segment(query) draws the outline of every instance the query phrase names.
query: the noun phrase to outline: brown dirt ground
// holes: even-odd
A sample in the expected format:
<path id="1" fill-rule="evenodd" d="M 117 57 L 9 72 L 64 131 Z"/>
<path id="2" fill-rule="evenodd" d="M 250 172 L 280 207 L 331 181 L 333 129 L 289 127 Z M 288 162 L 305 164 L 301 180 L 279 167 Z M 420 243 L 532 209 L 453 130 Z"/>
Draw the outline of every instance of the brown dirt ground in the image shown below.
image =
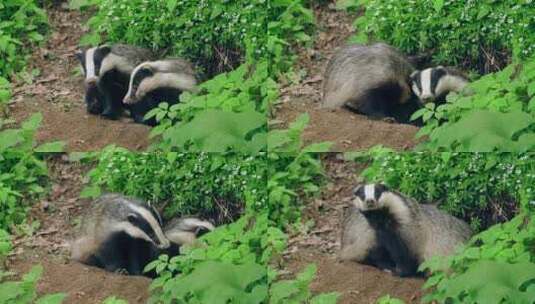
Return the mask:
<path id="1" fill-rule="evenodd" d="M 83 26 L 88 16 L 83 16 L 77 11 L 64 10 L 60 4 L 47 10 L 51 31 L 48 41 L 40 48 L 36 48 L 30 63 L 30 70 L 36 68 L 40 70 L 41 74 L 33 79 L 32 84 L 18 83 L 14 89 L 14 102 L 9 105 L 9 116 L 19 123 L 35 112 L 41 112 L 43 116 L 43 121 L 36 137 L 38 143 L 57 140 L 61 140 L 67 143 L 66 149 L 70 151 L 88 151 L 97 150 L 109 144 L 114 144 L 134 150 L 145 149 L 149 145 L 148 134 L 150 128 L 144 125 L 136 124 L 130 119 L 125 117 L 118 121 L 113 121 L 89 114 L 85 110 L 83 82 L 81 74 L 74 74 L 79 65 L 75 57 L 78 46 L 79 39 L 88 30 Z"/>
<path id="2" fill-rule="evenodd" d="M 281 259 L 279 266 L 290 274 L 295 274 L 304 269 L 308 264 L 313 263 L 317 265 L 317 274 L 311 286 L 312 292 L 340 292 L 339 304 L 362 304 L 375 303 L 378 298 L 387 294 L 402 299 L 408 303 L 418 303 L 422 295 L 421 285 L 425 282 L 420 278 L 399 278 L 389 273 L 373 267 L 352 262 L 338 262 L 336 256 L 340 246 L 341 222 L 344 210 L 348 205 L 353 187 L 359 182 L 358 174 L 363 168 L 358 166 L 354 163 L 341 160 L 339 155 L 332 154 L 325 157 L 326 170 L 330 182 L 320 197 L 308 203 L 304 212 L 305 220 L 311 220 L 316 224 L 310 231 L 293 235 L 290 239 L 288 249 Z"/>
<path id="3" fill-rule="evenodd" d="M 310 117 L 309 125 L 305 130 L 303 136 L 306 143 L 329 141 L 334 143 L 333 151 L 352 151 L 366 149 L 378 144 L 400 150 L 412 148 L 416 143 L 414 136 L 419 129 L 411 125 L 391 123 L 385 121 L 371 120 L 365 116 L 359 115 L 345 109 L 331 110 L 318 108 L 321 97 L 322 75 L 328 60 L 336 48 L 344 45 L 349 37 L 354 33 L 352 23 L 357 15 L 334 10 L 334 0 L 332 3 L 314 9 L 318 27 L 318 32 L 312 48 L 300 48 L 299 53 L 299 58 L 294 79 L 287 79 L 281 91 L 281 97 L 272 110 L 273 118 L 272 127 L 277 128 L 287 127 L 298 116 L 303 113 L 308 113 Z"/>
<path id="4" fill-rule="evenodd" d="M 83 265 L 69 260 L 68 242 L 73 236 L 72 232 L 79 221 L 80 214 L 89 200 L 79 198 L 79 194 L 85 181 L 85 176 L 90 166 L 67 162 L 66 157 L 56 156 L 48 162 L 49 171 L 51 180 L 51 190 L 45 198 L 33 206 L 31 212 L 31 218 L 39 221 L 40 227 L 29 236 L 23 236 L 14 240 L 14 253 L 9 258 L 6 264 L 8 270 L 14 272 L 17 278 L 28 271 L 33 265 L 40 264 L 44 267 L 43 275 L 38 284 L 38 294 L 62 292 L 67 294 L 65 304 L 93 304 L 98 303 L 110 296 L 115 296 L 126 300 L 130 303 L 146 303 L 149 295 L 148 290 L 150 280 L 144 277 L 128 276 L 106 272 L 100 269 Z"/>

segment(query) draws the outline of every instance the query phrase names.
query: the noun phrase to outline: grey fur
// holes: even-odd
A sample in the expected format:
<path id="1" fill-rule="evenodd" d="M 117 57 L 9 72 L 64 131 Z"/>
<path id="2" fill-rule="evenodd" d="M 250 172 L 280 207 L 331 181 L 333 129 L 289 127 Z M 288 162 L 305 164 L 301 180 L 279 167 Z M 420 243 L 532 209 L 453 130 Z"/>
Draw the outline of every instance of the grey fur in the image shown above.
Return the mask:
<path id="1" fill-rule="evenodd" d="M 382 195 L 389 195 L 399 198 L 393 207 L 388 209 L 399 224 L 399 235 L 419 264 L 432 257 L 438 255 L 444 256 L 452 254 L 456 248 L 466 242 L 472 234 L 470 227 L 464 222 L 440 210 L 432 205 L 420 205 L 415 201 L 395 191 L 387 191 Z M 377 244 L 376 236 L 366 217 L 362 213 L 358 202 L 349 211 L 345 217 L 343 223 L 341 245 L 341 250 L 338 257 L 342 260 L 350 260 L 358 262 L 364 262 L 370 252 Z"/>
<path id="2" fill-rule="evenodd" d="M 105 242 L 111 234 L 117 231 L 125 231 L 134 238 L 138 238 L 154 244 L 156 247 L 165 248 L 169 246 L 169 241 L 165 236 L 161 226 L 159 215 L 155 217 L 150 211 L 150 207 L 140 200 L 128 197 L 118 194 L 111 193 L 103 195 L 91 203 L 83 216 L 76 240 L 71 245 L 71 258 L 84 263 L 99 250 L 100 246 Z M 133 213 L 139 214 L 149 221 L 156 234 L 155 237 L 161 245 L 156 245 L 156 242 L 144 233 L 137 230 L 128 222 L 128 216 Z M 146 210 L 139 213 L 140 209 Z"/>
<path id="3" fill-rule="evenodd" d="M 164 227 L 164 232 L 167 238 L 173 243 L 180 245 L 193 245 L 200 231 L 204 229 L 210 231 L 214 230 L 215 228 L 211 223 L 207 221 L 203 221 L 196 218 L 188 217 L 181 218 L 175 218 L 168 222 Z"/>
<path id="4" fill-rule="evenodd" d="M 181 58 L 172 58 L 168 59 L 143 62 L 134 68 L 131 74 L 128 90 L 123 102 L 126 104 L 135 104 L 144 98 L 147 93 L 156 89 L 165 87 L 170 88 L 174 88 L 182 91 L 197 92 L 197 80 L 195 71 L 191 63 Z M 133 85 L 133 81 L 137 73 L 143 69 L 150 70 L 152 76 L 144 78 L 135 88 Z"/>
<path id="5" fill-rule="evenodd" d="M 357 110 L 364 102 L 370 89 L 380 88 L 387 83 L 399 84 L 403 91 L 398 100 L 392 103 L 404 103 L 410 98 L 410 87 L 408 82 L 410 74 L 414 69 L 405 56 L 389 45 L 381 43 L 377 43 L 369 46 L 363 45 L 349 45 L 342 48 L 336 52 L 329 62 L 325 73 L 323 87 L 323 96 L 322 107 L 327 108 L 334 108 L 344 106 L 344 105 Z"/>

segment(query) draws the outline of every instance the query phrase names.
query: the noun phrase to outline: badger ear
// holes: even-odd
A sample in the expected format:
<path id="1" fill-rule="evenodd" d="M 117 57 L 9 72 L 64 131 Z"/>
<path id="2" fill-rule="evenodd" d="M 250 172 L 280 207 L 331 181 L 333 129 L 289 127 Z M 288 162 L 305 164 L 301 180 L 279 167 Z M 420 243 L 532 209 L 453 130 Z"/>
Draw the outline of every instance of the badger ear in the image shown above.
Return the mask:
<path id="1" fill-rule="evenodd" d="M 364 194 L 364 190 L 365 184 L 358 184 L 353 190 L 353 195 L 356 196 L 362 196 L 362 198 Z"/>
<path id="2" fill-rule="evenodd" d="M 416 79 L 417 76 L 420 72 L 420 70 L 417 70 L 413 71 L 410 75 L 410 79 L 412 80 Z"/>
<path id="3" fill-rule="evenodd" d="M 103 45 L 98 48 L 98 49 L 100 53 L 101 53 L 103 57 L 104 56 L 110 53 L 111 51 L 111 47 L 108 45 Z"/>
<path id="4" fill-rule="evenodd" d="M 84 54 L 82 51 L 77 51 L 75 55 L 78 60 L 82 63 L 83 62 L 83 58 Z"/>
<path id="5" fill-rule="evenodd" d="M 436 69 L 445 70 L 445 67 L 442 65 L 440 65 L 436 67 Z"/>
<path id="6" fill-rule="evenodd" d="M 386 185 L 382 183 L 378 183 L 377 185 L 376 183 L 376 195 L 377 193 L 381 194 L 386 191 L 389 191 L 388 185 L 387 187 Z"/>

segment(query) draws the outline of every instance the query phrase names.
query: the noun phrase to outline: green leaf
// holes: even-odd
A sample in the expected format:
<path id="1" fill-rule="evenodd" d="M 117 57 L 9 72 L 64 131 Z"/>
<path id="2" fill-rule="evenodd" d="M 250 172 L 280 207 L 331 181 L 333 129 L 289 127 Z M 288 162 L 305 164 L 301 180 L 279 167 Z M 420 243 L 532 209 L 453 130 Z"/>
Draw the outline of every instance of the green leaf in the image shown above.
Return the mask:
<path id="1" fill-rule="evenodd" d="M 54 142 L 46 143 L 39 146 L 34 149 L 35 152 L 40 153 L 55 153 L 64 152 L 65 142 L 61 141 L 56 141 Z"/>
<path id="2" fill-rule="evenodd" d="M 459 143 L 458 151 L 489 152 L 498 149 L 501 151 L 521 151 L 532 146 L 534 142 L 520 142 L 512 140 L 513 135 L 522 130 L 535 123 L 535 119 L 530 115 L 524 112 L 518 110 L 507 113 L 501 113 L 484 110 L 474 110 L 464 115 L 458 122 L 446 125 L 432 132 L 430 136 L 433 141 L 431 146 L 436 147 L 452 147 Z M 525 139 L 531 139 L 530 136 Z"/>
<path id="3" fill-rule="evenodd" d="M 532 295 L 520 290 L 521 286 L 529 281 L 535 280 L 535 264 L 531 263 L 523 263 L 511 264 L 500 262 L 483 260 L 474 263 L 466 272 L 456 277 L 441 283 L 440 287 L 444 292 L 446 298 L 455 299 L 460 298 L 462 294 L 468 295 L 472 303 L 479 303 L 498 304 L 510 301 L 514 299 L 516 303 L 532 304 L 533 300 Z"/>
<path id="4" fill-rule="evenodd" d="M 237 150 L 254 152 L 260 149 L 265 149 L 266 143 L 261 143 L 255 142 L 251 146 L 251 139 L 247 138 L 248 134 L 260 128 L 266 127 L 266 118 L 264 114 L 252 110 L 240 113 L 235 113 L 218 110 L 207 110 L 200 113 L 189 122 L 178 124 L 164 132 L 163 136 L 164 140 L 169 140 L 173 146 L 181 147 L 190 143 L 194 145 L 197 150 L 209 152 L 222 152 L 232 148 Z"/>
<path id="5" fill-rule="evenodd" d="M 312 298 L 310 302 L 312 304 L 336 304 L 340 295 L 339 293 L 333 292 L 331 293 L 327 293 L 321 294 Z"/>
<path id="6" fill-rule="evenodd" d="M 195 299 L 198 303 L 225 304 L 231 302 L 235 299 L 240 299 L 240 303 L 249 304 L 258 304 L 267 301 L 267 288 L 261 288 L 257 287 L 254 289 L 255 293 L 247 292 L 247 287 L 267 276 L 267 267 L 253 263 L 246 263 L 242 265 L 237 265 L 221 262 L 207 261 L 199 263 L 191 273 L 180 277 L 164 287 L 169 290 L 175 299 L 182 300 L 189 298 Z"/>
<path id="7" fill-rule="evenodd" d="M 101 195 L 101 190 L 99 186 L 97 185 L 90 185 L 92 186 L 87 186 L 82 190 L 80 194 L 80 198 L 95 198 Z"/>
<path id="8" fill-rule="evenodd" d="M 444 0 L 433 0 L 433 8 L 434 8 L 436 12 L 440 12 L 444 6 Z"/>
<path id="9" fill-rule="evenodd" d="M 37 130 L 40 125 L 42 121 L 43 117 L 41 113 L 36 113 L 34 114 L 33 114 L 26 120 L 22 123 L 21 128 L 25 130 L 32 131 L 33 131 Z"/>
<path id="10" fill-rule="evenodd" d="M 38 299 L 36 302 L 36 304 L 58 304 L 62 303 L 66 296 L 66 294 L 62 293 L 55 293 L 57 294 L 53 294 L 47 295 Z"/>

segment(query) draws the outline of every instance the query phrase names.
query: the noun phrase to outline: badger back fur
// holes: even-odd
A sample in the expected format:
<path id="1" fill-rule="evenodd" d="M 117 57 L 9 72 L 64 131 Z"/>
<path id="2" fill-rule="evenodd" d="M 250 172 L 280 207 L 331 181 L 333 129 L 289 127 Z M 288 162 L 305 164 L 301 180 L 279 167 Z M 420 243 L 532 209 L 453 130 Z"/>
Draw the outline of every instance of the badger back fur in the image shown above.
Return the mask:
<path id="1" fill-rule="evenodd" d="M 71 245 L 71 259 L 90 265 L 103 268 L 109 271 L 123 270 L 134 275 L 142 274 L 144 267 L 153 259 L 154 247 L 163 250 L 169 247 L 170 243 L 161 228 L 161 219 L 157 211 L 141 201 L 116 194 L 105 194 L 93 202 L 82 219 L 78 236 Z"/>
<path id="2" fill-rule="evenodd" d="M 381 43 L 370 45 L 349 45 L 342 48 L 335 53 L 329 62 L 324 76 L 322 108 L 333 108 L 345 106 L 359 113 L 375 118 L 392 117 L 401 122 L 408 122 L 409 115 L 405 112 L 407 107 L 413 108 L 409 113 L 418 108 L 411 98 L 409 79 L 413 68 L 408 59 L 391 46 Z"/>
<path id="3" fill-rule="evenodd" d="M 106 117 L 112 119 L 116 119 L 121 113 L 123 108 L 122 101 L 127 91 L 130 74 L 135 67 L 140 63 L 147 60 L 151 60 L 154 56 L 149 50 L 133 46 L 122 44 L 116 44 L 112 45 L 103 45 L 91 48 L 77 53 L 77 57 L 81 63 L 85 78 L 84 82 L 86 90 L 86 96 L 85 98 L 88 112 L 95 114 L 101 114 Z"/>
<path id="4" fill-rule="evenodd" d="M 429 102 L 444 103 L 447 95 L 451 92 L 461 92 L 469 82 L 467 77 L 464 74 L 457 70 L 449 67 L 438 66 L 433 68 L 428 68 L 421 71 L 414 71 L 411 75 L 412 90 L 419 99 L 422 104 Z"/>
<path id="5" fill-rule="evenodd" d="M 413 200 L 380 184 L 368 184 L 356 188 L 352 207 L 344 222 L 342 237 L 342 248 L 339 255 L 342 260 L 352 260 L 392 270 L 396 274 L 402 276 L 409 276 L 417 274 L 418 265 L 433 256 L 452 254 L 456 247 L 466 242 L 472 233 L 468 225 L 462 221 L 442 211 L 431 205 L 420 205 Z"/>
<path id="6" fill-rule="evenodd" d="M 128 90 L 124 98 L 123 102 L 131 106 L 131 110 L 135 121 L 141 123 L 146 123 L 150 125 L 155 125 L 156 121 L 152 119 L 145 121 L 144 116 L 147 112 L 156 107 L 161 102 L 167 102 L 171 104 L 177 103 L 181 93 L 185 91 L 196 92 L 197 81 L 193 67 L 190 63 L 182 59 L 168 59 L 156 61 L 145 62 L 137 66 L 132 73 L 129 82 Z"/>

